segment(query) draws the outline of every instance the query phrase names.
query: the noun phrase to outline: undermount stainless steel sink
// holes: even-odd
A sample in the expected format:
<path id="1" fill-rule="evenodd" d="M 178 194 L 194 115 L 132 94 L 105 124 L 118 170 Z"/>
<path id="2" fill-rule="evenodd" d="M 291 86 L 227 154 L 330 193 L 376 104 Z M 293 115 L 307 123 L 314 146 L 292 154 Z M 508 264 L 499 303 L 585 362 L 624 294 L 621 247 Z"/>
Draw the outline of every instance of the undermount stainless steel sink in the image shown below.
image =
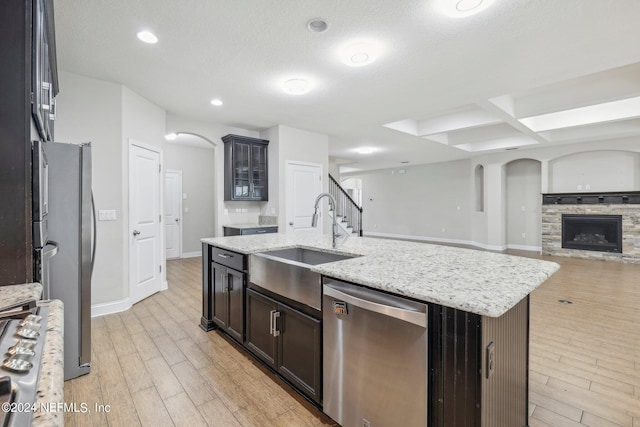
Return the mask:
<path id="1" fill-rule="evenodd" d="M 318 251 L 305 248 L 288 248 L 290 249 L 275 250 L 262 253 L 262 255 L 267 255 L 276 258 L 281 258 L 288 261 L 292 261 L 303 264 L 311 265 L 315 266 L 316 265 L 353 258 L 353 256 Z"/>
<path id="2" fill-rule="evenodd" d="M 306 305 L 317 310 L 321 310 L 322 291 L 321 278 L 320 274 L 310 271 L 311 266 L 344 260 L 355 257 L 350 255 L 330 253 L 304 248 L 290 248 L 279 250 L 268 251 L 250 255 L 249 264 L 249 281 L 254 284 L 277 294 Z"/>

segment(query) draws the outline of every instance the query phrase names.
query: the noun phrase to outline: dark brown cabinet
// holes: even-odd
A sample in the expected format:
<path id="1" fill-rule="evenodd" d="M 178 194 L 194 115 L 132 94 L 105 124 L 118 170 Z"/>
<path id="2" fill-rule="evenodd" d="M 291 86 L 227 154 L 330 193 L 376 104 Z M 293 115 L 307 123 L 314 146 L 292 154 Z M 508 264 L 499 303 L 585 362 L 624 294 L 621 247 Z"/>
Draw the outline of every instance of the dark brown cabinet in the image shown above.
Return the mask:
<path id="1" fill-rule="evenodd" d="M 263 226 L 253 227 L 249 228 L 245 227 L 223 226 L 223 230 L 224 236 L 249 235 L 257 234 L 278 233 L 278 226 Z"/>
<path id="2" fill-rule="evenodd" d="M 215 247 L 203 243 L 203 267 L 202 271 L 203 281 L 202 309 L 201 328 L 207 331 L 220 328 L 242 344 L 244 340 L 244 307 L 245 291 L 247 280 L 247 259 L 245 255 Z"/>
<path id="3" fill-rule="evenodd" d="M 268 145 L 269 141 L 261 139 L 229 134 L 223 137 L 225 157 L 224 201 L 268 201 Z"/>
<path id="4" fill-rule="evenodd" d="M 211 263 L 211 276 L 213 279 L 213 322 L 228 333 L 239 342 L 243 342 L 244 300 L 244 291 L 246 274 L 217 263 Z"/>
<path id="5" fill-rule="evenodd" d="M 53 0 L 1 0 L 0 5 L 0 127 L 2 134 L 0 147 L 0 219 L 0 285 L 17 284 L 34 281 L 34 253 L 32 241 L 32 199 L 31 140 L 47 138 L 37 134 L 37 122 L 33 119 L 32 103 L 37 94 L 33 86 L 38 70 L 43 70 L 53 91 L 46 94 L 47 99 L 57 92 L 57 81 Z M 47 48 L 37 50 L 45 42 Z"/>
<path id="6" fill-rule="evenodd" d="M 247 289 L 246 300 L 246 347 L 281 375 L 301 392 L 317 403 L 321 403 L 321 367 L 322 363 L 321 342 L 322 338 L 321 321 L 305 314 L 287 305 L 277 301 L 251 289 Z"/>
<path id="7" fill-rule="evenodd" d="M 59 93 L 58 84 L 55 45 L 55 35 L 52 0 L 34 0 L 33 19 L 33 41 L 32 60 L 33 64 L 32 79 L 32 115 L 40 137 L 43 141 L 54 141 L 55 102 L 55 96 Z"/>

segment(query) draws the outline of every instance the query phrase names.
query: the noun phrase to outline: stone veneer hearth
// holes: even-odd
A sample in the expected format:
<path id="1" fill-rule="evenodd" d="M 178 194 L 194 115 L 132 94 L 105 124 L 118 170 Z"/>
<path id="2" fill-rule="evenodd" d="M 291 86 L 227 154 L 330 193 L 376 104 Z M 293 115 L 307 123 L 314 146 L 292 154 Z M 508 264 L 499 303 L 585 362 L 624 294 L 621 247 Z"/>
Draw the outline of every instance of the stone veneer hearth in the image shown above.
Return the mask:
<path id="1" fill-rule="evenodd" d="M 584 258 L 598 260 L 608 260 L 632 263 L 640 263 L 640 204 L 635 203 L 637 192 L 633 192 L 631 198 L 625 198 L 624 203 L 606 204 L 602 200 L 609 200 L 609 195 L 614 193 L 606 193 L 590 197 L 586 195 L 567 195 L 547 194 L 543 195 L 542 216 L 542 255 L 549 255 Z M 562 214 L 607 215 L 622 215 L 622 253 L 602 252 L 562 248 Z M 588 202 L 583 204 L 582 199 Z"/>

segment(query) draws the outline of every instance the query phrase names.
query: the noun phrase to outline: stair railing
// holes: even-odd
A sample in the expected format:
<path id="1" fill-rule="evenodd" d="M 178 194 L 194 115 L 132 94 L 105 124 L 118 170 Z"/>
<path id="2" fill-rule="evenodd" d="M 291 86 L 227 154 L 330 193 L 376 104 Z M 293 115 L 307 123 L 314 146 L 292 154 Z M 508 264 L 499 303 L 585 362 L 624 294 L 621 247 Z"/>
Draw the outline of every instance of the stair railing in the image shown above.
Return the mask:
<path id="1" fill-rule="evenodd" d="M 333 214 L 343 218 L 347 223 L 359 236 L 363 236 L 362 221 L 362 215 L 363 209 L 357 205 L 357 204 L 334 178 L 329 173 L 329 192 L 336 200 L 336 210 Z"/>

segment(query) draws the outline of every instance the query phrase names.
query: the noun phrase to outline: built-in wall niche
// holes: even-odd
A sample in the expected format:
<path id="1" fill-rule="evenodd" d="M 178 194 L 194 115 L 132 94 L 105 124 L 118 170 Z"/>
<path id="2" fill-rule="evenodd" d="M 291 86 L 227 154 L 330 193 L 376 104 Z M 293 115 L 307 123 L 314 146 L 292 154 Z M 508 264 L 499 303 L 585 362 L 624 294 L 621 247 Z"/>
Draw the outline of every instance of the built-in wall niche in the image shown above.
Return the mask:
<path id="1" fill-rule="evenodd" d="M 635 191 L 640 190 L 640 153 L 636 152 L 607 150 L 602 150 L 571 154 L 549 161 L 549 193 L 596 192 Z"/>

